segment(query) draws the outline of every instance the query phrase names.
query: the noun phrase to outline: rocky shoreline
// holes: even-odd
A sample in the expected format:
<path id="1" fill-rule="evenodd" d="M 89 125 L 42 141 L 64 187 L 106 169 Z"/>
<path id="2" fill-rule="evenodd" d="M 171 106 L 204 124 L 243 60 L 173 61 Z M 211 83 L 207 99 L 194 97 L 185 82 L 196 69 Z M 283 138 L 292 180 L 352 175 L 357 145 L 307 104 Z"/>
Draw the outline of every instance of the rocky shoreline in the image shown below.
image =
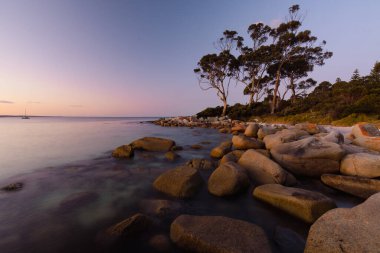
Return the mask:
<path id="1" fill-rule="evenodd" d="M 155 179 L 153 186 L 158 192 L 176 199 L 195 198 L 198 191 L 206 184 L 209 194 L 222 198 L 238 195 L 247 190 L 249 185 L 254 185 L 252 197 L 268 204 L 268 208 L 280 209 L 311 226 L 306 242 L 293 231 L 279 229 L 277 241 L 288 240 L 284 245 L 278 245 L 281 252 L 377 252 L 380 247 L 379 220 L 378 208 L 380 207 L 380 130 L 369 124 L 358 124 L 354 126 L 351 133 L 345 136 L 334 130 L 329 132 L 320 125 L 305 123 L 292 126 L 278 126 L 264 125 L 253 122 L 234 121 L 226 118 L 197 119 L 193 117 L 179 117 L 167 119 L 160 119 L 154 124 L 166 127 L 198 127 L 218 129 L 222 133 L 234 134 L 230 141 L 226 141 L 211 150 L 209 159 L 193 159 L 185 164 L 165 172 Z M 153 217 L 153 221 L 162 210 L 171 213 L 170 235 L 161 235 L 156 240 L 158 252 L 171 252 L 173 244 L 181 250 L 195 252 L 272 252 L 268 237 L 259 226 L 242 220 L 219 216 L 208 216 L 186 215 L 186 210 L 176 207 L 176 202 L 167 202 L 159 204 Z M 131 159 L 135 149 L 151 152 L 166 152 L 167 159 L 174 160 L 177 156 L 176 151 L 182 148 L 175 145 L 175 140 L 150 137 L 146 137 L 115 149 L 113 153 L 113 157 Z M 320 179 L 323 184 L 336 190 L 364 199 L 363 203 L 351 209 L 338 208 L 334 200 L 317 191 L 300 189 L 299 179 L 306 178 Z M 152 214 L 137 214 L 116 225 L 119 237 L 150 228 L 148 223 L 152 222 Z M 200 174 L 200 170 L 211 170 L 211 175 L 205 181 Z M 107 231 L 114 231 L 111 226 Z"/>

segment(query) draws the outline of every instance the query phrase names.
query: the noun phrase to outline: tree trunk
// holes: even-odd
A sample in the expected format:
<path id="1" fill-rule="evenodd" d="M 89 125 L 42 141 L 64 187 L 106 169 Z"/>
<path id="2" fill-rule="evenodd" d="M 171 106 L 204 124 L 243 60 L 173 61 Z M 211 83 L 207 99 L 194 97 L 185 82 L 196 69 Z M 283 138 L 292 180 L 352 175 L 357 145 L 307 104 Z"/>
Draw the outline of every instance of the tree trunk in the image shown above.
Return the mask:
<path id="1" fill-rule="evenodd" d="M 254 93 L 250 93 L 249 104 L 250 105 L 252 105 L 254 101 Z"/>
<path id="2" fill-rule="evenodd" d="M 275 89 L 274 87 L 273 98 L 271 107 L 271 114 L 274 114 L 275 112 L 276 107 L 277 103 L 277 95 L 280 82 L 280 71 L 277 71 L 276 74 Z"/>
<path id="3" fill-rule="evenodd" d="M 227 101 L 225 98 L 223 101 L 223 108 L 222 117 L 225 116 L 226 116 L 227 105 Z"/>
<path id="4" fill-rule="evenodd" d="M 290 81 L 290 85 L 292 94 L 291 101 L 294 105 L 296 98 L 295 86 L 294 83 L 294 80 L 291 76 Z"/>

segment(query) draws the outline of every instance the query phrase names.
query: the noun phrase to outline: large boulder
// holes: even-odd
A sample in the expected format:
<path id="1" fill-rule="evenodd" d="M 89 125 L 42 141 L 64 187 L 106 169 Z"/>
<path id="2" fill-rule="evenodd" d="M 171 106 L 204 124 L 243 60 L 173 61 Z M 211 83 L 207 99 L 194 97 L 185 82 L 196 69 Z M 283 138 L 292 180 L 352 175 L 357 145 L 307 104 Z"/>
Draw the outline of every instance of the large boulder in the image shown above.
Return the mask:
<path id="1" fill-rule="evenodd" d="M 367 198 L 374 194 L 380 191 L 380 180 L 364 178 L 360 177 L 350 176 L 346 176 L 330 174 L 325 174 L 321 176 L 322 182 L 331 187 L 339 190 L 353 195 L 362 198 Z"/>
<path id="2" fill-rule="evenodd" d="M 163 138 L 153 137 L 145 137 L 134 141 L 130 144 L 134 149 L 138 149 L 146 151 L 162 151 L 160 152 L 170 151 L 171 149 L 175 144 L 176 143 L 172 140 Z"/>
<path id="3" fill-rule="evenodd" d="M 338 173 L 340 162 L 345 153 L 339 144 L 334 143 L 321 140 L 315 137 L 309 137 L 295 142 L 279 144 L 271 149 L 271 154 L 275 161 L 288 170 L 297 175 L 319 177 L 323 174 L 333 173 Z"/>
<path id="4" fill-rule="evenodd" d="M 316 134 L 324 132 L 328 132 L 323 127 L 313 123 L 304 122 L 306 123 L 300 123 L 295 125 L 296 128 L 306 131 L 310 134 Z"/>
<path id="5" fill-rule="evenodd" d="M 282 130 L 283 129 L 278 129 L 271 126 L 262 126 L 258 131 L 257 135 L 259 139 L 263 139 L 265 136 L 269 135 L 274 134 L 278 131 Z"/>
<path id="6" fill-rule="evenodd" d="M 257 134 L 259 129 L 259 125 L 256 123 L 249 123 L 244 133 L 244 135 L 248 137 L 252 137 L 256 138 L 258 137 Z"/>
<path id="7" fill-rule="evenodd" d="M 337 143 L 338 144 L 343 144 L 344 142 L 344 138 L 343 134 L 335 130 L 333 130 L 328 133 L 322 133 L 318 135 L 321 135 L 317 137 L 320 137 L 318 138 L 324 141 Z"/>
<path id="8" fill-rule="evenodd" d="M 377 155 L 365 153 L 357 153 L 355 154 L 350 154 L 344 157 L 341 163 L 340 168 L 340 172 L 345 175 L 357 176 L 371 178 L 380 177 L 380 155 Z"/>
<path id="9" fill-rule="evenodd" d="M 170 236 L 173 242 L 179 247 L 187 252 L 193 252 L 224 253 L 251 253 L 258 252 L 262 253 L 271 252 L 270 245 L 264 231 L 257 225 L 244 221 L 221 216 L 201 216 L 181 215 L 171 224 L 170 231 Z"/>
<path id="10" fill-rule="evenodd" d="M 301 137 L 310 135 L 309 134 L 309 133 L 303 130 L 297 129 L 285 129 L 280 131 L 279 131 L 274 134 L 265 136 L 263 140 L 265 144 L 266 149 L 270 149 L 280 144 L 295 141 L 299 139 Z"/>
<path id="11" fill-rule="evenodd" d="M 315 192 L 297 188 L 287 187 L 277 184 L 267 184 L 265 185 L 259 186 L 254 189 L 253 194 L 254 197 L 269 204 L 286 212 L 291 215 L 296 217 L 308 223 L 312 223 L 320 217 L 324 213 L 331 209 L 336 208 L 335 202 L 321 193 Z"/>
<path id="12" fill-rule="evenodd" d="M 246 169 L 250 178 L 258 184 L 280 184 L 291 185 L 296 183 L 296 180 L 293 175 L 292 175 L 285 170 L 281 168 L 281 166 L 263 154 L 252 149 L 245 152 L 241 157 L 237 163 Z"/>
<path id="13" fill-rule="evenodd" d="M 361 123 L 362 124 L 357 124 L 353 127 L 352 131 L 352 135 L 356 138 L 353 140 L 353 144 L 358 145 L 372 150 L 379 151 L 380 153 L 380 132 L 378 128 L 374 125 L 373 124 Z"/>
<path id="14" fill-rule="evenodd" d="M 162 174 L 154 181 L 153 185 L 155 189 L 162 192 L 175 197 L 183 198 L 187 198 L 191 197 L 195 195 L 199 189 L 203 181 L 201 175 L 200 177 L 199 171 L 193 168 L 187 166 L 183 166 L 178 168 L 167 171 Z"/>
<path id="15" fill-rule="evenodd" d="M 223 196 L 228 196 L 233 195 L 244 189 L 249 186 L 249 179 L 247 175 L 245 170 L 237 164 L 233 162 L 228 162 L 220 165 L 210 176 L 208 182 L 208 189 L 211 194 L 222 197 Z"/>
<path id="16" fill-rule="evenodd" d="M 221 164 L 229 162 L 236 162 L 238 161 L 245 151 L 241 150 L 235 150 L 228 153 L 229 154 L 224 155 L 220 161 L 220 165 Z"/>
<path id="17" fill-rule="evenodd" d="M 231 151 L 232 143 L 231 141 L 226 141 L 224 142 L 223 142 L 218 146 L 212 149 L 210 153 L 210 156 L 213 158 L 219 159 L 223 157 L 223 156 Z"/>
<path id="18" fill-rule="evenodd" d="M 264 144 L 262 141 L 244 136 L 245 135 L 235 135 L 234 137 L 233 135 L 232 141 L 234 148 L 241 150 L 252 149 L 260 149 L 264 148 Z"/>
<path id="19" fill-rule="evenodd" d="M 112 152 L 112 156 L 116 158 L 130 158 L 134 156 L 134 151 L 131 145 L 123 145 L 118 147 Z"/>
<path id="20" fill-rule="evenodd" d="M 310 228 L 306 244 L 305 253 L 334 252 L 350 253 L 365 252 L 379 252 L 380 246 L 380 214 L 379 210 L 380 202 L 380 192 L 368 198 L 364 203 L 352 208 L 337 208 L 326 213 L 315 222 Z"/>
<path id="21" fill-rule="evenodd" d="M 238 124 L 236 125 L 231 128 L 231 132 L 233 132 L 244 133 L 246 128 L 245 127 L 245 126 L 241 124 Z"/>

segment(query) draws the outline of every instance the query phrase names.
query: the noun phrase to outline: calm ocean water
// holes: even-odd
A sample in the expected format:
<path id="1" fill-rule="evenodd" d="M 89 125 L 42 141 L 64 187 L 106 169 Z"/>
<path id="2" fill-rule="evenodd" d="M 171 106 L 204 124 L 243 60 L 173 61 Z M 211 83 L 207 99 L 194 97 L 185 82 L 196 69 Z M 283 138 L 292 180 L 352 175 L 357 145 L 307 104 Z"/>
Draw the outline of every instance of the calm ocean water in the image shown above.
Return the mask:
<path id="1" fill-rule="evenodd" d="M 68 117 L 32 117 L 28 120 L 22 120 L 17 117 L 5 117 L 0 119 L 0 178 L 44 167 L 60 165 L 69 162 L 97 157 L 117 146 L 131 142 L 134 139 L 151 134 L 157 134 L 157 128 L 149 124 L 140 124 L 140 122 L 157 119 L 158 118 L 90 118 Z"/>
<path id="2" fill-rule="evenodd" d="M 230 139 L 231 135 L 221 134 L 213 129 L 161 127 L 141 121 L 152 120 L 147 118 L 32 118 L 28 121 L 17 118 L 0 118 L 0 187 L 17 182 L 24 183 L 21 190 L 12 192 L 0 191 L 0 253 L 31 253 L 110 252 L 154 252 L 147 242 L 157 234 L 169 234 L 170 219 L 156 218 L 154 226 L 129 242 L 123 242 L 115 248 L 104 245 L 102 231 L 138 212 L 144 212 L 144 201 L 154 199 L 170 199 L 183 206 L 182 213 L 198 215 L 220 215 L 245 220 L 258 225 L 263 228 L 272 242 L 275 227 L 280 226 L 290 228 L 305 238 L 310 226 L 280 211 L 252 198 L 253 185 L 245 192 L 235 198 L 218 198 L 208 193 L 206 182 L 212 171 L 200 171 L 205 183 L 195 198 L 187 200 L 180 200 L 171 198 L 154 190 L 151 184 L 160 174 L 193 158 L 209 158 L 210 150 L 222 141 Z M 166 160 L 162 152 L 137 152 L 132 160 L 118 160 L 111 157 L 111 149 L 145 136 L 169 137 L 183 148 L 177 161 L 171 162 Z M 358 199 L 332 191 L 317 180 L 307 179 L 300 182 L 299 187 L 319 191 L 335 199 L 338 206 L 349 207 L 360 202 Z M 193 144 L 203 145 L 201 150 L 190 149 Z M 173 245 L 171 252 L 182 252 Z M 280 252 L 274 244 L 272 252 Z"/>

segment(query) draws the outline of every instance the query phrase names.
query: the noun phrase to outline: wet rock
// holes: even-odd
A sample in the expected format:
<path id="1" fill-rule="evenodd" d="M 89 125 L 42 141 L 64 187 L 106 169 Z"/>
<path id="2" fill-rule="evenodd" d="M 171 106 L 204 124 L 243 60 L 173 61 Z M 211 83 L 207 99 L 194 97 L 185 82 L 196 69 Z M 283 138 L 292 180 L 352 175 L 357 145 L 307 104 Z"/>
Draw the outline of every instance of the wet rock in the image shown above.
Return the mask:
<path id="1" fill-rule="evenodd" d="M 264 231 L 257 225 L 240 220 L 219 216 L 201 216 L 181 215 L 171 224 L 170 233 L 170 237 L 175 244 L 182 249 L 190 252 L 241 253 L 249 253 L 258 252 L 262 253 L 271 252 L 269 243 Z"/>
<path id="2" fill-rule="evenodd" d="M 223 133 L 230 133 L 230 129 L 228 128 L 222 128 L 218 130 L 220 131 L 218 132 Z"/>
<path id="3" fill-rule="evenodd" d="M 231 141 L 227 141 L 223 142 L 218 146 L 212 149 L 210 155 L 213 158 L 219 159 L 223 157 L 223 156 L 231 151 L 232 143 Z"/>
<path id="4" fill-rule="evenodd" d="M 234 137 L 233 135 L 232 141 L 234 148 L 242 150 L 251 149 L 260 149 L 264 148 L 264 144 L 262 141 L 244 136 L 245 135 L 235 135 Z"/>
<path id="5" fill-rule="evenodd" d="M 310 134 L 316 134 L 320 133 L 327 132 L 323 127 L 316 124 L 305 122 L 307 123 L 300 123 L 295 125 L 296 128 L 303 130 L 309 133 Z"/>
<path id="6" fill-rule="evenodd" d="M 357 176 L 371 178 L 380 177 L 380 155 L 376 155 L 365 153 L 357 153 L 355 154 L 350 154 L 344 157 L 341 163 L 340 168 L 340 172 L 345 175 Z"/>
<path id="7" fill-rule="evenodd" d="M 356 253 L 357 252 L 379 252 L 380 246 L 380 214 L 379 210 L 380 202 L 380 193 L 377 193 L 369 198 L 363 203 L 352 208 L 337 208 L 326 213 L 313 224 L 310 229 L 306 244 L 305 253 L 334 252 Z"/>
<path id="8" fill-rule="evenodd" d="M 86 191 L 82 192 L 74 193 L 64 198 L 60 203 L 60 209 L 62 209 L 66 211 L 81 207 L 89 204 L 95 201 L 99 198 L 99 195 L 95 192 L 89 192 Z"/>
<path id="9" fill-rule="evenodd" d="M 187 166 L 177 167 L 179 168 L 169 170 L 160 175 L 153 183 L 154 188 L 159 191 L 172 196 L 182 198 L 187 198 L 192 197 L 196 194 L 200 187 L 203 182 L 198 170 Z"/>
<path id="10" fill-rule="evenodd" d="M 276 132 L 281 130 L 282 129 L 277 129 L 273 127 L 269 126 L 262 126 L 258 131 L 257 136 L 258 134 L 258 139 L 264 139 L 264 137 L 268 135 L 275 134 Z"/>
<path id="11" fill-rule="evenodd" d="M 163 138 L 153 137 L 146 137 L 139 139 L 132 142 L 131 144 L 134 149 L 139 149 L 147 151 L 162 151 L 160 152 L 170 151 L 171 149 L 175 144 L 176 143 L 172 140 Z"/>
<path id="12" fill-rule="evenodd" d="M 195 144 L 190 146 L 192 148 L 190 149 L 199 150 L 203 148 L 202 146 L 198 144 Z"/>
<path id="13" fill-rule="evenodd" d="M 208 189 L 211 194 L 221 197 L 226 196 L 230 196 L 235 194 L 243 190 L 249 186 L 249 179 L 247 175 L 245 170 L 237 164 L 233 162 L 228 162 L 222 164 L 213 172 L 209 178 L 208 183 Z"/>
<path id="14" fill-rule="evenodd" d="M 155 235 L 149 239 L 148 243 L 155 251 L 160 252 L 171 252 L 173 251 L 170 239 L 167 235 L 163 234 L 158 234 L 156 235 Z"/>
<path id="15" fill-rule="evenodd" d="M 237 163 L 246 169 L 250 178 L 254 181 L 259 184 L 274 184 L 272 183 L 281 184 L 292 185 L 296 183 L 296 179 L 289 173 L 286 170 L 282 169 L 280 165 L 270 159 L 266 156 L 252 149 L 245 152 L 241 157 Z"/>
<path id="16" fill-rule="evenodd" d="M 183 147 L 181 146 L 176 146 L 176 145 L 172 147 L 171 150 L 172 151 L 179 151 L 183 150 Z"/>
<path id="17" fill-rule="evenodd" d="M 373 150 L 380 152 L 380 132 L 378 128 L 375 125 L 366 123 L 361 123 L 353 126 L 352 131 L 352 135 L 356 138 L 353 140 L 353 144 L 357 145 Z"/>
<path id="18" fill-rule="evenodd" d="M 130 158 L 134 156 L 134 151 L 131 145 L 123 145 L 118 147 L 112 152 L 112 156 L 116 158 Z"/>
<path id="19" fill-rule="evenodd" d="M 267 184 L 265 185 L 259 186 L 254 189 L 253 194 L 254 197 L 271 205 L 282 210 L 295 217 L 299 218 L 304 221 L 308 223 L 312 223 L 319 218 L 323 214 L 331 209 L 336 208 L 336 205 L 333 200 L 320 193 L 301 189 L 297 188 L 287 187 L 277 184 Z"/>
<path id="20" fill-rule="evenodd" d="M 211 170 L 215 168 L 215 164 L 214 162 L 207 159 L 193 159 L 189 161 L 185 164 L 188 166 L 198 170 Z"/>
<path id="21" fill-rule="evenodd" d="M 173 161 L 179 158 L 180 156 L 174 152 L 172 151 L 167 151 L 169 152 L 165 153 L 165 158 L 170 161 Z"/>
<path id="22" fill-rule="evenodd" d="M 351 176 L 347 176 L 328 174 L 324 174 L 321 178 L 322 182 L 331 187 L 350 194 L 362 198 L 367 198 L 374 194 L 380 192 L 380 180 L 364 178 L 360 177 Z"/>
<path id="23" fill-rule="evenodd" d="M 10 192 L 11 191 L 18 191 L 22 189 L 24 185 L 23 184 L 22 182 L 15 182 L 17 183 L 12 183 L 8 185 L 1 188 L 1 190 Z"/>
<path id="24" fill-rule="evenodd" d="M 269 135 L 265 136 L 263 140 L 265 144 L 266 149 L 271 149 L 276 146 L 280 144 L 299 140 L 299 138 L 305 136 L 309 136 L 309 133 L 303 130 L 297 129 L 286 129 L 279 131 L 274 134 Z"/>
<path id="25" fill-rule="evenodd" d="M 280 144 L 272 148 L 270 152 L 274 160 L 286 169 L 297 175 L 319 177 L 323 174 L 338 173 L 341 159 L 345 153 L 341 146 L 335 143 L 324 141 L 314 137 L 310 137 L 293 142 Z"/>
<path id="26" fill-rule="evenodd" d="M 275 243 L 279 248 L 282 253 L 303 253 L 304 251 L 306 241 L 298 234 L 292 230 L 284 227 L 277 226 L 275 230 L 274 237 L 274 241 Z"/>
<path id="27" fill-rule="evenodd" d="M 140 213 L 138 213 L 106 229 L 106 233 L 107 235 L 119 237 L 120 236 L 127 236 L 135 234 L 141 232 L 147 228 L 151 223 L 151 220 L 146 216 Z"/>
<path id="28" fill-rule="evenodd" d="M 220 161 L 220 165 L 221 164 L 229 162 L 237 162 L 245 151 L 241 150 L 235 150 L 228 153 L 229 154 L 224 155 Z"/>
<path id="29" fill-rule="evenodd" d="M 178 202 L 168 200 L 156 199 L 149 199 L 145 200 L 142 200 L 139 204 L 140 208 L 142 212 L 149 215 L 153 215 L 161 217 L 165 217 L 173 215 L 181 211 L 182 209 L 182 205 Z"/>
<path id="30" fill-rule="evenodd" d="M 244 135 L 248 137 L 252 137 L 256 138 L 258 137 L 257 133 L 258 135 L 259 125 L 256 123 L 249 123 L 244 133 Z"/>

